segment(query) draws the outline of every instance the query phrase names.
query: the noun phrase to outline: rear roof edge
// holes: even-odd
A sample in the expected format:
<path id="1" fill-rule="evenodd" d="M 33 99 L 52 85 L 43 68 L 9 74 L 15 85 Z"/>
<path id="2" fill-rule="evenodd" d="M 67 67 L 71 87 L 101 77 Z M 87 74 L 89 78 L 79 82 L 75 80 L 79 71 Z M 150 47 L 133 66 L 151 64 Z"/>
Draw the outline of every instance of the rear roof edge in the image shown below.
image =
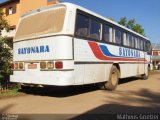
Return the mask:
<path id="1" fill-rule="evenodd" d="M 142 35 L 126 27 L 121 25 L 114 21 L 112 21 L 109 19 L 95 12 L 83 7 L 72 3 L 64 2 L 65 3 L 61 3 L 53 5 L 40 8 L 34 10 L 29 12 L 22 15 L 21 18 L 22 19 L 25 17 L 29 16 L 38 12 L 44 11 L 47 10 L 54 8 L 63 7 L 67 7 L 65 6 L 71 7 L 77 9 L 81 9 L 79 10 L 86 11 L 84 10 L 89 11 L 86 13 L 90 13 L 90 12 L 95 14 L 95 16 L 99 17 L 101 19 L 106 20 L 110 23 L 122 28 L 123 29 L 124 29 L 141 37 L 149 41 L 150 41 L 148 37 Z"/>
<path id="2" fill-rule="evenodd" d="M 66 7 L 66 4 L 62 3 L 58 3 L 60 4 L 57 4 L 49 6 L 42 7 L 31 11 L 29 11 L 26 13 L 24 13 L 23 16 L 22 14 L 20 18 L 22 19 L 29 16 L 38 12 L 44 11 L 55 8 L 62 7 Z"/>

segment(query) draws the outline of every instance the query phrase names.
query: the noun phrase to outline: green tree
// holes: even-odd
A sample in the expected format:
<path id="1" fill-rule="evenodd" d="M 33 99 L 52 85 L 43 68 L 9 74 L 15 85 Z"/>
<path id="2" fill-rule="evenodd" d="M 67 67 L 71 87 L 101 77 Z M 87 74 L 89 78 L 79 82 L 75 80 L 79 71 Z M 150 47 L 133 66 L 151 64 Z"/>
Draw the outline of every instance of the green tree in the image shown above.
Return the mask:
<path id="1" fill-rule="evenodd" d="M 136 23 L 135 19 L 130 19 L 132 20 L 129 20 L 127 24 L 127 28 L 131 29 L 132 30 L 136 29 L 134 28 Z"/>
<path id="2" fill-rule="evenodd" d="M 9 46 L 10 44 L 6 38 L 1 36 L 0 37 L 0 88 L 2 84 L 6 82 L 3 80 L 7 80 L 5 79 L 11 72 L 10 67 L 10 63 L 12 58 L 11 49 Z M 1 31 L 4 29 L 6 29 L 8 32 L 9 28 L 9 25 L 7 21 L 4 16 L 5 15 L 3 11 L 1 9 L 0 11 L 0 33 L 1 35 Z"/>
<path id="3" fill-rule="evenodd" d="M 6 20 L 4 15 L 5 15 L 3 11 L 0 9 L 0 30 L 6 29 L 8 32 L 9 28 L 9 25 L 7 20 Z M 0 32 L 1 34 L 1 30 Z"/>
<path id="4" fill-rule="evenodd" d="M 134 30 L 136 32 L 141 34 L 145 36 L 144 31 L 144 30 L 141 25 L 137 24 L 135 24 L 134 27 L 133 31 Z"/>
<path id="5" fill-rule="evenodd" d="M 109 20 L 114 21 L 116 21 L 112 18 L 108 18 Z"/>
<path id="6" fill-rule="evenodd" d="M 123 19 L 122 17 L 118 23 L 136 32 L 144 36 L 145 36 L 145 33 L 143 27 L 139 24 L 137 24 L 135 19 L 127 20 L 126 16 L 125 18 L 124 16 Z"/>
<path id="7" fill-rule="evenodd" d="M 118 23 L 122 25 L 127 27 L 127 21 L 126 17 L 123 17 L 123 19 L 122 17 Z"/>

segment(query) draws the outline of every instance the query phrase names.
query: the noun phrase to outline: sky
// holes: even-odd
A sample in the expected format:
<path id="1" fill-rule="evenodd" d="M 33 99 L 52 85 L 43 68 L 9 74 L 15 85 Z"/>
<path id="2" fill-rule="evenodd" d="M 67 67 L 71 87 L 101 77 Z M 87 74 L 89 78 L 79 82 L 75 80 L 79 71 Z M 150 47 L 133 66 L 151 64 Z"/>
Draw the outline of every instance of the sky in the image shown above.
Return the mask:
<path id="1" fill-rule="evenodd" d="M 149 38 L 152 43 L 160 43 L 160 0 L 59 0 L 62 2 L 68 2 L 76 4 L 82 6 L 95 12 L 105 17 L 113 18 L 115 21 L 119 21 L 121 19 L 119 18 L 126 17 L 127 19 L 131 19 L 134 18 L 138 24 L 142 25 L 145 31 L 145 35 Z M 5 0 L 0 0 L 0 2 L 7 1 Z M 37 1 L 39 0 L 35 0 L 33 1 Z"/>

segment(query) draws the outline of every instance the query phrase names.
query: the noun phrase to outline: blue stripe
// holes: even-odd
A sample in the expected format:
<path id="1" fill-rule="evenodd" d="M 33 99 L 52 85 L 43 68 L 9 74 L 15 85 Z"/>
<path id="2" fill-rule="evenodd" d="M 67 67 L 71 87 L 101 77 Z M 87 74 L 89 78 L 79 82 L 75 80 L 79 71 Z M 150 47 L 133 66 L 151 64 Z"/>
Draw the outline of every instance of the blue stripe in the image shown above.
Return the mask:
<path id="1" fill-rule="evenodd" d="M 111 57 L 121 57 L 123 56 L 118 56 L 114 55 L 111 53 L 109 51 L 107 47 L 103 45 L 100 45 L 101 51 L 102 51 L 104 55 Z"/>
<path id="2" fill-rule="evenodd" d="M 107 47 L 108 46 L 103 45 L 99 45 L 101 50 L 103 54 L 110 57 L 114 57 L 125 58 L 139 58 L 141 57 L 137 55 L 140 55 L 140 52 L 136 51 L 137 50 L 132 50 L 132 52 L 136 52 L 137 53 L 138 52 L 138 54 L 134 54 L 134 56 L 129 56 L 131 55 L 127 56 L 121 55 L 122 56 L 115 55 L 111 53 Z M 124 54 L 123 52 L 122 54 Z M 125 54 L 126 54 L 126 53 L 125 52 Z M 128 53 L 127 52 L 127 54 L 128 54 Z M 130 54 L 131 54 L 131 53 L 130 52 Z M 135 55 L 136 55 L 136 56 L 135 57 Z"/>

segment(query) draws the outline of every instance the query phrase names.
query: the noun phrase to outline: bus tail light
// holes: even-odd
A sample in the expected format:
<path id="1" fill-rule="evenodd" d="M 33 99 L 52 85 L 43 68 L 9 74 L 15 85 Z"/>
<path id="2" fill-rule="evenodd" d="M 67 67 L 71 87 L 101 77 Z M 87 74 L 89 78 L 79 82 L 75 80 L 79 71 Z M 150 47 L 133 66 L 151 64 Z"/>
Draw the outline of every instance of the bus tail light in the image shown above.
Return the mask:
<path id="1" fill-rule="evenodd" d="M 58 69 L 62 69 L 63 67 L 63 62 L 59 61 L 55 62 L 55 68 Z"/>
<path id="2" fill-rule="evenodd" d="M 14 65 L 15 67 L 14 63 L 11 63 L 10 68 L 11 66 L 11 70 L 14 70 Z"/>
<path id="3" fill-rule="evenodd" d="M 24 70 L 25 69 L 24 64 L 24 62 L 14 62 L 16 63 L 11 63 L 10 67 L 12 71 L 13 70 Z"/>
<path id="4" fill-rule="evenodd" d="M 47 65 L 46 62 L 40 62 L 40 68 L 42 69 L 46 69 Z"/>
<path id="5" fill-rule="evenodd" d="M 24 69 L 24 65 L 21 61 L 19 64 L 19 69 L 22 69 L 20 70 Z"/>
<path id="6" fill-rule="evenodd" d="M 53 69 L 54 67 L 54 62 L 48 62 L 47 65 L 48 70 L 49 69 Z"/>
<path id="7" fill-rule="evenodd" d="M 14 66 L 15 69 L 18 69 L 18 63 L 15 63 Z"/>

